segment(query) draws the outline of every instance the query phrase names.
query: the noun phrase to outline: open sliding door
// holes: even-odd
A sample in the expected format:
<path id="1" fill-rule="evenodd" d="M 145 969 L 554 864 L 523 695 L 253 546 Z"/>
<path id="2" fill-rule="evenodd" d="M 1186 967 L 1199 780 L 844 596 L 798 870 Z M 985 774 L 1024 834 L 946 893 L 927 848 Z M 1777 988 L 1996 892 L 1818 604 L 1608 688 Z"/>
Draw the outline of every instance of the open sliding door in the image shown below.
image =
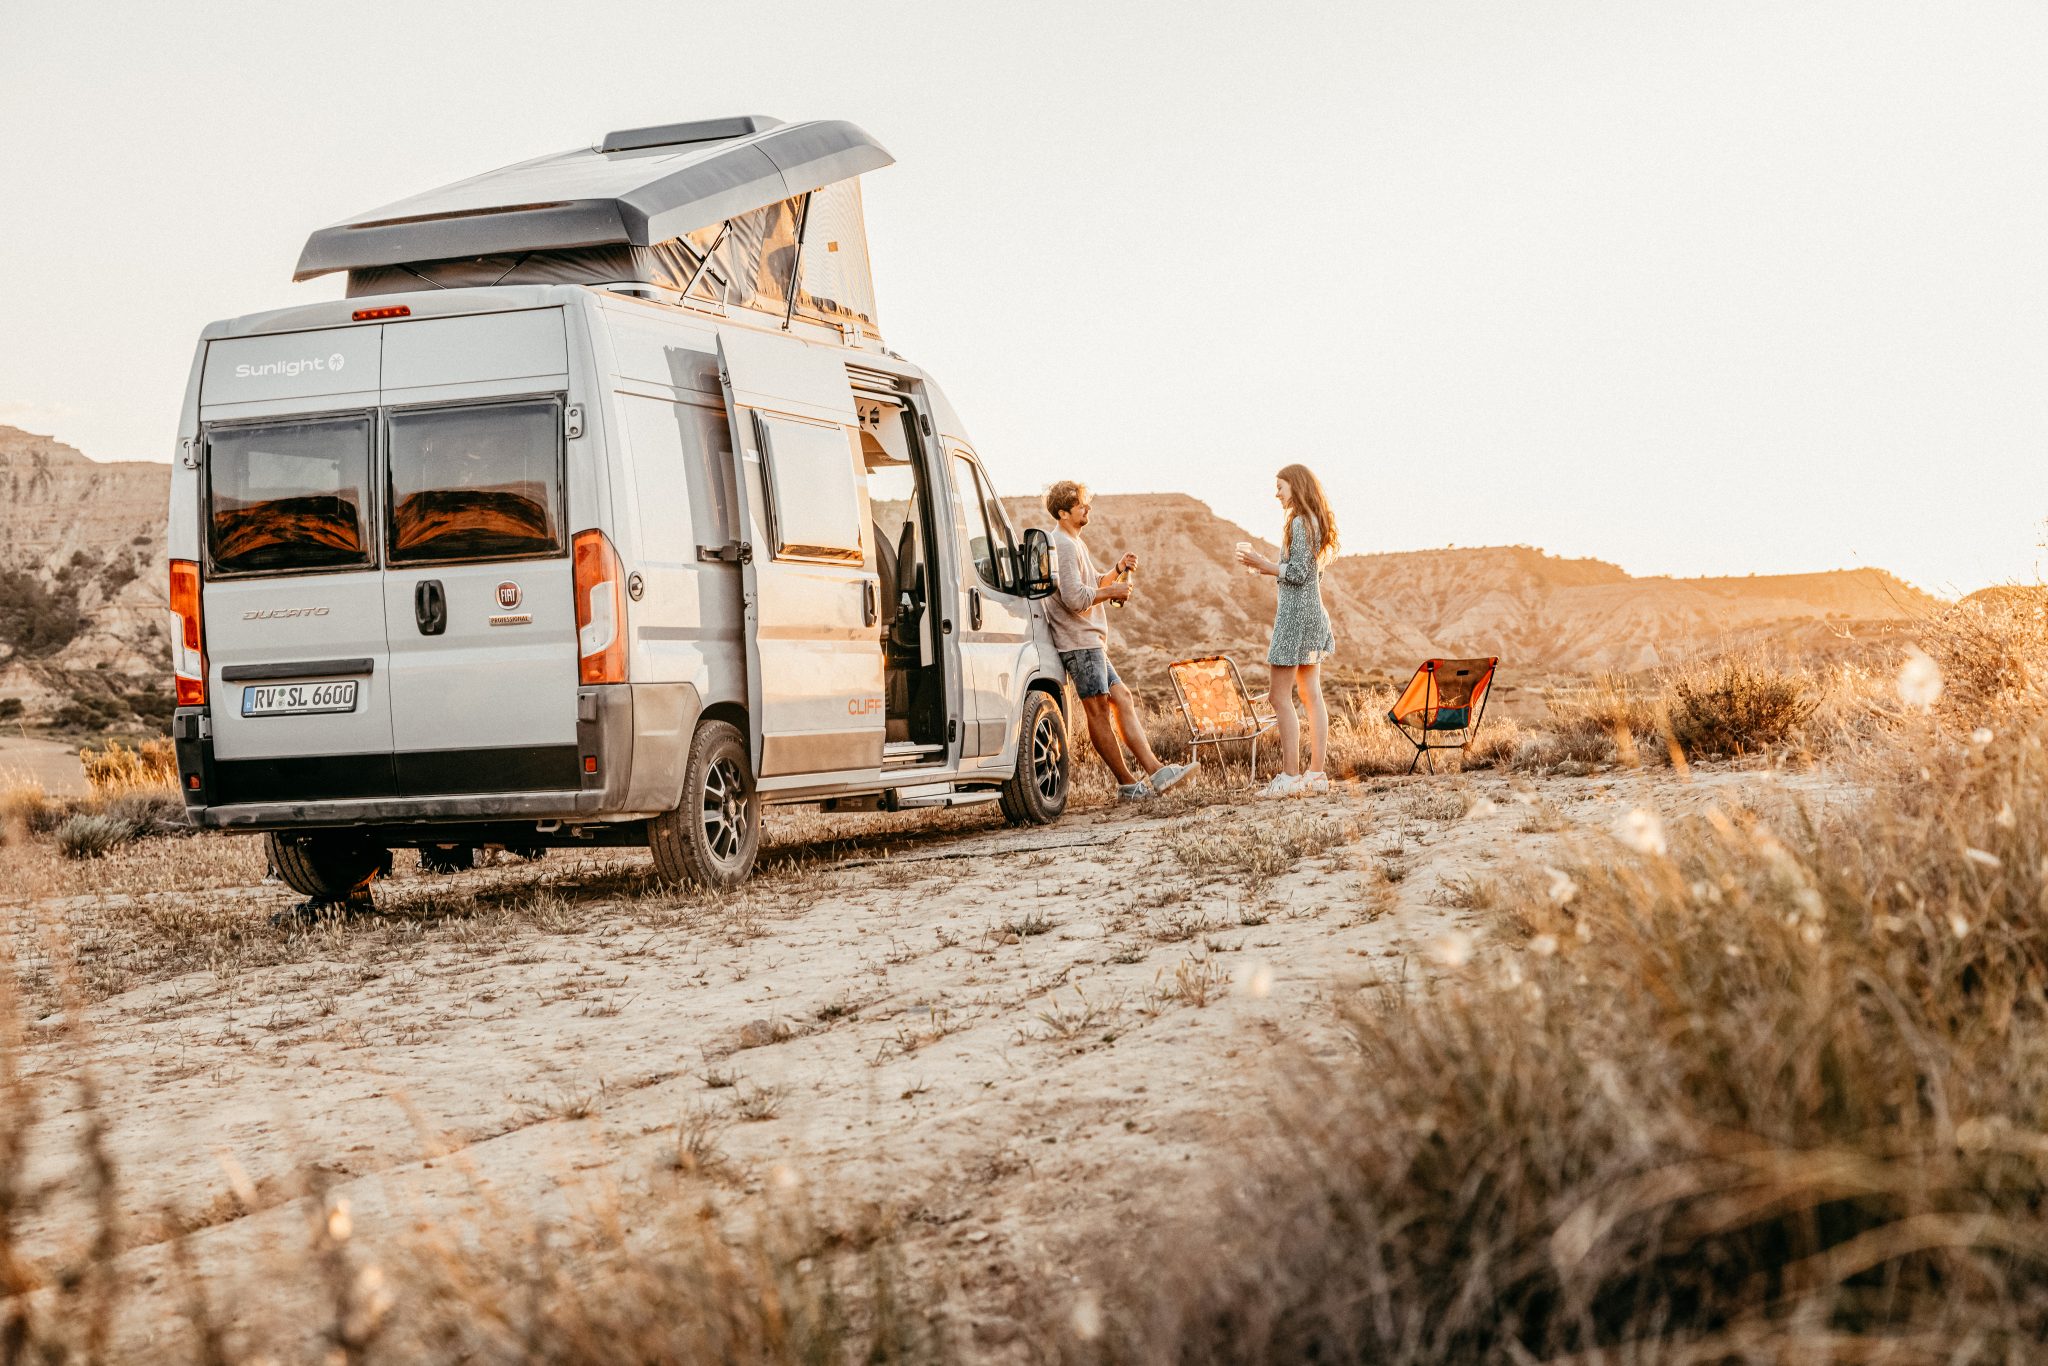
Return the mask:
<path id="1" fill-rule="evenodd" d="M 773 781 L 802 775 L 880 773 L 885 732 L 884 659 L 879 633 L 879 582 L 868 569 L 863 534 L 868 522 L 855 409 L 842 358 L 791 337 L 721 329 L 719 367 L 732 430 L 742 579 L 752 760 L 764 787 L 803 785 Z"/>

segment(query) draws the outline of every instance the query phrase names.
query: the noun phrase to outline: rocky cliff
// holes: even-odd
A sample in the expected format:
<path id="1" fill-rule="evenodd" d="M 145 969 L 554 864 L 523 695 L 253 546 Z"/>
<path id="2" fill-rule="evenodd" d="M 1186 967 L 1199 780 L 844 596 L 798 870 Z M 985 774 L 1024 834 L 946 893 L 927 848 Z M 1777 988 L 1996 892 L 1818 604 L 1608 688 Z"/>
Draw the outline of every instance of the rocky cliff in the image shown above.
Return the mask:
<path id="1" fill-rule="evenodd" d="M 46 718 L 81 699 L 147 698 L 167 690 L 166 581 L 164 530 L 170 471 L 168 464 L 139 461 L 99 462 L 52 438 L 0 425 L 0 569 L 8 601 L 0 607 L 0 619 L 13 627 L 0 637 L 0 706 L 15 698 L 31 718 Z M 114 708 L 103 719 L 120 719 L 122 711 Z"/>
<path id="2" fill-rule="evenodd" d="M 1802 653 L 1895 632 L 1939 607 L 1938 601 L 1879 569 L 1735 578 L 1637 578 L 1604 561 L 1562 559 L 1528 547 L 1488 547 L 1384 554 L 1340 555 L 1326 570 L 1325 599 L 1337 638 L 1339 670 L 1405 672 L 1429 656 L 1497 655 L 1525 676 L 1649 668 L 1730 646 L 1771 643 Z M 1121 649 L 1151 668 L 1189 654 L 1226 650 L 1244 661 L 1262 661 L 1275 599 L 1272 579 L 1250 576 L 1234 564 L 1234 543 L 1251 540 L 1270 556 L 1275 547 L 1183 494 L 1098 496 L 1087 540 L 1101 563 L 1127 548 L 1139 553 L 1138 599 L 1111 619 Z M 1050 525 L 1037 501 L 1013 498 L 1006 505 L 1019 525 Z"/>

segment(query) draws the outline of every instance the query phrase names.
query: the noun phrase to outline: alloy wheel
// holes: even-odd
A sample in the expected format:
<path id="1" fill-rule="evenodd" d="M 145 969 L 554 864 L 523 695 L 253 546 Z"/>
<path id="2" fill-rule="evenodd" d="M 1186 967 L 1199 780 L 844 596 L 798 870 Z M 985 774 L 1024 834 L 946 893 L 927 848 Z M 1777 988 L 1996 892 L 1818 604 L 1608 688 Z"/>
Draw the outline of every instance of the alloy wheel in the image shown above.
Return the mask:
<path id="1" fill-rule="evenodd" d="M 1048 714 L 1040 718 L 1032 736 L 1032 775 L 1040 794 L 1048 801 L 1057 801 L 1064 782 L 1063 766 L 1065 739 L 1055 716 Z"/>
<path id="2" fill-rule="evenodd" d="M 703 817 L 707 845 L 713 856 L 723 862 L 729 862 L 737 857 L 745 846 L 748 820 L 748 795 L 739 767 L 731 759 L 718 759 L 705 775 L 703 799 Z"/>

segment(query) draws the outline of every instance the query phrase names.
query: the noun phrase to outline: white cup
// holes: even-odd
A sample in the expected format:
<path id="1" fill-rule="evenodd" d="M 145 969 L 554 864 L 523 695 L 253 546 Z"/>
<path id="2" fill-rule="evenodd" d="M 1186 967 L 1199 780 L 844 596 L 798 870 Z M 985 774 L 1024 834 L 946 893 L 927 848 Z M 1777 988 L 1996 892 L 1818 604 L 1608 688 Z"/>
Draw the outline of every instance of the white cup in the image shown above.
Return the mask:
<path id="1" fill-rule="evenodd" d="M 1241 555 L 1251 551 L 1253 545 L 1249 542 L 1242 541 L 1235 543 L 1234 549 Z M 1249 565 L 1244 565 L 1245 573 L 1255 576 L 1259 573 L 1257 569 Z"/>

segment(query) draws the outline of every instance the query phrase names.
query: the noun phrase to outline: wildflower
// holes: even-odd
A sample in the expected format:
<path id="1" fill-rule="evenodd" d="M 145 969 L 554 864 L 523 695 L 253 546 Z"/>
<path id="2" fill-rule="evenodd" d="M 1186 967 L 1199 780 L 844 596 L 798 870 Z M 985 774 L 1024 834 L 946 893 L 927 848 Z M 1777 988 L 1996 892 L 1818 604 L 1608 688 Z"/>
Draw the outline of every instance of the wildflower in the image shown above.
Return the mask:
<path id="1" fill-rule="evenodd" d="M 1582 942 L 1590 942 L 1592 938 L 1592 930 L 1589 922 L 1582 919 L 1575 925 L 1575 935 Z"/>
<path id="2" fill-rule="evenodd" d="M 1998 856 L 1988 851 L 1972 847 L 1967 847 L 1964 852 L 1965 858 L 1969 861 L 1988 868 L 1995 869 L 2001 867 L 2001 861 Z"/>
<path id="3" fill-rule="evenodd" d="M 793 1190 L 800 1184 L 800 1177 L 794 1169 L 785 1164 L 778 1163 L 771 1167 L 769 1174 L 771 1184 L 778 1190 L 786 1191 Z"/>
<path id="4" fill-rule="evenodd" d="M 1460 931 L 1455 931 L 1432 943 L 1430 957 L 1442 967 L 1459 968 L 1465 966 L 1472 959 L 1473 943 L 1470 936 Z"/>
<path id="5" fill-rule="evenodd" d="M 1916 647 L 1909 647 L 1897 680 L 1898 696 L 1907 706 L 1923 711 L 1930 710 L 1939 699 L 1943 690 L 1943 681 L 1940 667 L 1928 654 Z"/>
<path id="6" fill-rule="evenodd" d="M 329 1238 L 336 1243 L 346 1242 L 352 1234 L 352 1222 L 348 1200 L 344 1197 L 337 1197 L 330 1206 L 326 1221 L 326 1231 Z"/>
<path id="7" fill-rule="evenodd" d="M 1529 943 L 1529 950 L 1539 957 L 1547 958 L 1555 955 L 1559 947 L 1559 942 L 1555 936 L 1547 933 L 1535 936 Z"/>
<path id="8" fill-rule="evenodd" d="M 1971 733 L 1971 743 L 1980 748 L 1987 746 L 1992 742 L 1995 737 L 1994 733 L 1989 727 L 1978 727 Z"/>
<path id="9" fill-rule="evenodd" d="M 1809 923 L 1802 928 L 1800 935 L 1803 942 L 1810 946 L 1818 945 L 1824 935 L 1819 925 Z"/>
<path id="10" fill-rule="evenodd" d="M 1466 820 L 1476 820 L 1494 813 L 1499 808 L 1490 798 L 1482 797 L 1475 801 L 1466 813 Z"/>
<path id="11" fill-rule="evenodd" d="M 1643 808 L 1635 808 L 1624 818 L 1620 834 L 1621 841 L 1637 852 L 1661 858 L 1667 853 L 1668 845 L 1661 821 L 1655 813 Z"/>
<path id="12" fill-rule="evenodd" d="M 2015 828 L 2017 823 L 2016 815 L 2010 803 L 2005 801 L 1994 818 L 1994 822 L 1999 828 L 2009 830 Z"/>
<path id="13" fill-rule="evenodd" d="M 1550 876 L 1547 891 L 1549 900 L 1555 905 L 1562 906 L 1569 904 L 1577 895 L 1578 887 L 1575 881 L 1563 870 L 1547 867 L 1543 870 Z"/>
<path id="14" fill-rule="evenodd" d="M 1967 938 L 1971 929 L 1970 923 L 1959 912 L 1951 911 L 1948 917 L 1948 925 L 1955 937 L 1959 939 Z"/>

